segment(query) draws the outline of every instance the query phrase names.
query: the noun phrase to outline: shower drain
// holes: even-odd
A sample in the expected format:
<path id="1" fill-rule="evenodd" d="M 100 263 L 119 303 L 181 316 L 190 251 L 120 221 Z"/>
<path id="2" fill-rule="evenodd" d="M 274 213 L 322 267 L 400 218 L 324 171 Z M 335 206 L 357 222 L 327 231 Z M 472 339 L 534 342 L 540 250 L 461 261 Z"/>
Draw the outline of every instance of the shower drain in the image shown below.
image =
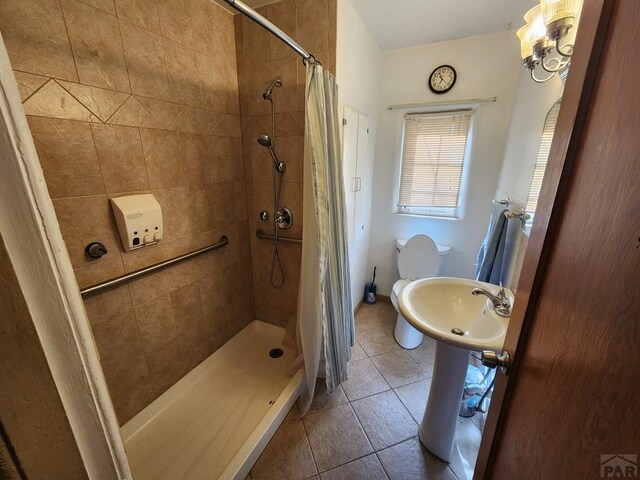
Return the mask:
<path id="1" fill-rule="evenodd" d="M 272 358 L 280 358 L 284 353 L 282 349 L 278 348 L 274 348 L 269 351 L 269 356 Z"/>

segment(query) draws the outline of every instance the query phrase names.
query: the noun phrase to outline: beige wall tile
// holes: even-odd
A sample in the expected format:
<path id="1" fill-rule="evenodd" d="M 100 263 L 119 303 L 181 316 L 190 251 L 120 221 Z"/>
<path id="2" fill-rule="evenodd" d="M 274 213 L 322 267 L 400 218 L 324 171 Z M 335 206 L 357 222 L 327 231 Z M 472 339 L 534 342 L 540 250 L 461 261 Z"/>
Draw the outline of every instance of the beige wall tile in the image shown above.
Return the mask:
<path id="1" fill-rule="evenodd" d="M 224 60 L 224 59 L 207 56 L 202 54 L 197 54 L 197 80 L 199 87 L 199 94 L 203 105 L 210 109 L 223 113 L 227 111 L 227 96 L 233 92 L 226 90 L 230 82 L 228 78 L 231 74 L 231 70 Z"/>
<path id="2" fill-rule="evenodd" d="M 215 222 L 214 212 L 215 210 L 213 193 L 210 185 L 204 185 L 190 189 L 189 208 L 191 212 L 190 227 L 190 234 L 195 234 L 204 232 L 212 229 L 220 224 Z M 228 207 L 233 213 L 234 209 L 233 202 Z"/>
<path id="3" fill-rule="evenodd" d="M 324 52 L 328 51 L 329 27 L 329 9 L 328 0 L 297 0 L 297 17 L 298 39 L 308 52 Z"/>
<path id="4" fill-rule="evenodd" d="M 149 185 L 138 128 L 92 124 L 91 127 L 107 193 L 127 192 L 148 189 Z"/>
<path id="5" fill-rule="evenodd" d="M 163 240 L 168 241 L 184 237 L 189 235 L 191 231 L 191 224 L 190 219 L 192 212 L 189 211 L 191 190 L 186 187 L 173 187 L 175 188 L 157 189 L 152 190 L 152 192 L 160 204 L 163 212 L 163 219 L 164 235 Z"/>
<path id="6" fill-rule="evenodd" d="M 212 134 L 219 122 L 221 114 L 208 110 L 191 107 L 185 107 L 170 125 L 168 129 L 185 132 L 205 134 Z"/>
<path id="7" fill-rule="evenodd" d="M 174 312 L 170 295 L 166 295 L 154 301 L 136 306 L 135 311 L 136 320 L 143 349 L 147 356 L 154 351 L 162 348 L 166 343 L 175 342 L 178 336 L 178 331 L 174 322 Z"/>
<path id="8" fill-rule="evenodd" d="M 213 210 L 212 208 L 213 219 L 215 226 L 222 226 L 226 223 L 230 222 L 234 222 L 235 214 L 235 196 L 233 182 L 227 182 L 225 183 L 217 183 L 212 186 L 213 196 Z"/>
<path id="9" fill-rule="evenodd" d="M 165 55 L 161 37 L 151 32 L 123 21 L 119 21 L 131 86 L 131 91 L 135 94 L 146 96 L 162 100 L 169 100 L 170 96 L 165 63 Z"/>
<path id="10" fill-rule="evenodd" d="M 78 0 L 80 2 L 111 14 L 116 16 L 116 11 L 114 3 L 114 0 Z"/>
<path id="11" fill-rule="evenodd" d="M 104 372 L 116 413 L 121 424 L 125 422 L 141 409 L 153 400 L 154 396 L 150 381 L 148 369 L 141 345 L 135 318 L 133 311 L 129 313 L 93 327 L 93 331 Z"/>
<path id="12" fill-rule="evenodd" d="M 23 0 L 19 1 L 0 1 L 0 28 L 12 65 L 14 69 L 68 80 L 77 81 L 78 78 L 59 0 Z"/>
<path id="13" fill-rule="evenodd" d="M 87 314 L 92 325 L 98 325 L 112 319 L 125 314 L 132 310 L 133 306 L 129 290 L 128 285 L 124 285 L 119 287 L 107 290 L 101 293 L 88 296 L 84 298 L 84 304 Z"/>
<path id="14" fill-rule="evenodd" d="M 62 87 L 72 95 L 103 122 L 106 122 L 127 99 L 130 95 L 110 90 L 68 82 L 58 81 Z"/>
<path id="15" fill-rule="evenodd" d="M 210 0 L 191 0 L 191 12 L 193 24 L 193 28 L 194 48 L 199 51 L 208 55 L 218 56 L 231 55 L 235 56 L 235 51 L 236 47 L 234 29 L 234 15 Z"/>
<path id="16" fill-rule="evenodd" d="M 297 40 L 297 30 L 296 13 L 297 7 L 296 0 L 282 0 L 269 5 L 269 14 L 271 21 L 275 24 L 295 40 Z M 269 40 L 270 56 L 270 61 L 287 60 L 299 60 L 298 56 L 294 51 L 275 36 L 270 36 Z"/>
<path id="17" fill-rule="evenodd" d="M 161 128 L 161 125 L 157 119 L 145 108 L 141 104 L 135 97 L 130 96 L 118 110 L 113 115 L 108 121 L 108 124 L 128 126 L 135 126 L 151 128 Z"/>
<path id="18" fill-rule="evenodd" d="M 182 167 L 181 156 L 179 153 L 176 132 L 152 129 L 140 129 L 140 132 L 144 154 L 145 162 L 148 175 L 150 188 L 154 189 L 184 185 L 182 175 Z"/>
<path id="19" fill-rule="evenodd" d="M 189 0 L 158 0 L 158 6 L 162 35 L 185 46 L 193 46 L 193 27 Z"/>
<path id="20" fill-rule="evenodd" d="M 237 220 L 247 220 L 247 212 L 246 191 L 244 182 L 234 182 L 235 204 L 235 216 Z"/>
<path id="21" fill-rule="evenodd" d="M 104 281 L 110 280 L 124 274 L 122 259 L 119 255 L 115 255 L 102 260 L 94 264 L 88 264 L 83 267 L 79 267 L 74 269 L 75 274 L 80 288 L 88 287 Z"/>
<path id="22" fill-rule="evenodd" d="M 108 199 L 106 195 L 96 195 L 81 197 L 63 198 L 54 200 L 54 206 L 61 229 L 72 263 L 76 267 L 91 265 L 97 268 L 98 264 L 116 257 L 120 258 L 120 241 L 117 234 Z M 109 253 L 100 259 L 91 259 L 85 255 L 84 248 L 91 242 L 100 242 L 104 244 Z"/>
<path id="23" fill-rule="evenodd" d="M 158 100 L 146 97 L 136 96 L 136 100 L 156 119 L 159 124 L 160 128 L 168 128 L 171 123 L 184 108 L 182 105 Z"/>
<path id="24" fill-rule="evenodd" d="M 196 51 L 183 45 L 164 39 L 164 45 L 167 62 L 167 67 L 170 91 L 172 101 L 196 106 L 200 106 L 200 81 L 196 56 L 198 55 Z"/>
<path id="25" fill-rule="evenodd" d="M 294 112 L 298 110 L 298 80 L 297 76 L 298 72 L 299 57 L 274 61 L 270 63 L 269 69 L 272 80 L 277 77 L 282 78 L 283 82 L 282 87 L 278 88 L 273 95 L 274 105 L 277 112 Z"/>
<path id="26" fill-rule="evenodd" d="M 28 117 L 30 127 L 40 162 L 44 171 L 46 180 L 50 195 L 54 198 L 69 197 L 104 193 L 105 189 L 91 134 L 89 123 L 36 117 Z"/>
<path id="27" fill-rule="evenodd" d="M 144 276 L 137 280 L 130 283 L 130 290 L 134 306 L 152 302 L 176 290 L 193 282 L 194 273 L 193 269 L 189 263 L 182 263 L 168 269 Z"/>
<path id="28" fill-rule="evenodd" d="M 43 76 L 30 74 L 28 73 L 18 71 L 14 71 L 14 75 L 18 84 L 20 95 L 23 102 L 47 82 L 48 78 Z"/>
<path id="29" fill-rule="evenodd" d="M 242 16 L 242 25 L 244 49 L 244 59 L 247 66 L 252 66 L 251 70 L 258 68 L 267 63 L 270 59 L 270 53 L 269 49 L 270 43 L 270 35 L 267 31 L 245 16 Z M 269 20 L 269 8 L 265 6 L 254 9 L 259 13 Z M 247 74 L 253 73 L 248 71 Z"/>
<path id="30" fill-rule="evenodd" d="M 209 180 L 213 183 L 233 181 L 236 176 L 236 167 L 235 163 L 238 158 L 233 155 L 231 145 L 237 141 L 229 137 L 213 136 L 207 136 L 207 167 L 209 171 Z M 241 154 L 240 155 L 240 161 L 242 161 Z"/>
<path id="31" fill-rule="evenodd" d="M 208 136 L 199 134 L 183 132 L 177 132 L 177 137 L 179 157 L 180 179 L 181 185 L 198 185 L 205 184 L 210 182 L 210 174 L 208 162 Z"/>
<path id="32" fill-rule="evenodd" d="M 115 17 L 106 13 L 73 0 L 62 0 L 65 19 L 77 68 L 81 83 L 94 86 L 108 88 L 124 92 L 129 92 L 130 88 L 118 23 Z"/>
<path id="33" fill-rule="evenodd" d="M 156 0 L 115 0 L 118 17 L 137 26 L 145 28 L 155 33 L 160 33 L 160 27 Z"/>
<path id="34" fill-rule="evenodd" d="M 239 116 L 227 114 L 221 114 L 218 118 L 214 125 L 213 129 L 208 132 L 213 135 L 235 137 L 241 137 L 241 121 Z"/>
<path id="35" fill-rule="evenodd" d="M 58 118 L 73 120 L 79 120 L 87 122 L 91 121 L 94 117 L 91 112 L 67 91 L 63 88 L 54 80 L 49 80 L 46 84 L 25 101 L 23 105 L 26 115 L 45 117 Z"/>

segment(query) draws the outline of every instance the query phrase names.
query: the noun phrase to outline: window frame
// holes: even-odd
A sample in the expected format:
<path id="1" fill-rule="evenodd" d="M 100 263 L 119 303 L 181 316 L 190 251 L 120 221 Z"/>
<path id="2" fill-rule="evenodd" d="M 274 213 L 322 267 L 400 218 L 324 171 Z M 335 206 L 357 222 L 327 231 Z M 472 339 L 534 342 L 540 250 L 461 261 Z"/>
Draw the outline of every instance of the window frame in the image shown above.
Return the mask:
<path id="1" fill-rule="evenodd" d="M 476 113 L 475 108 L 471 106 L 463 106 L 462 108 L 439 110 L 413 111 L 402 111 L 399 120 L 399 141 L 397 146 L 396 179 L 393 208 L 393 213 L 405 216 L 412 216 L 450 220 L 462 220 L 464 213 L 464 204 L 466 196 L 467 177 L 470 169 L 471 155 L 473 142 Z M 400 205 L 400 199 L 406 126 L 406 118 L 411 115 L 442 117 L 443 116 L 454 116 L 458 114 L 466 114 L 470 117 L 463 160 L 456 207 L 442 207 L 430 206 L 410 207 Z"/>
<path id="2" fill-rule="evenodd" d="M 548 144 L 548 150 L 544 164 L 544 168 L 540 182 L 540 187 L 537 193 L 536 209 L 539 202 L 539 197 L 546 170 L 548 163 L 551 148 L 557 125 L 557 122 L 562 101 L 562 97 L 552 104 L 545 117 L 545 118 L 538 142 L 538 147 L 536 151 L 536 155 L 527 192 L 525 204 L 525 209 L 529 216 L 526 221 L 526 226 L 530 228 L 533 223 L 535 215 L 535 207 L 533 210 L 529 209 L 529 205 L 536 169 L 539 165 L 540 150 L 542 146 L 543 137 L 551 115 L 555 111 L 555 122 L 553 130 L 553 134 Z"/>

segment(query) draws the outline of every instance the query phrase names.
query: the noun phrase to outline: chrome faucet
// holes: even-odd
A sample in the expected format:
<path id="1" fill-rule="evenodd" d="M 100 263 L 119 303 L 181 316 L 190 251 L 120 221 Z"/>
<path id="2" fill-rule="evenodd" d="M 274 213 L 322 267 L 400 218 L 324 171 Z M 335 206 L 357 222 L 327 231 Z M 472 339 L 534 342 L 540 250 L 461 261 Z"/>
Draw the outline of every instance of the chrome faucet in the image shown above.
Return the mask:
<path id="1" fill-rule="evenodd" d="M 471 291 L 472 295 L 476 296 L 483 295 L 489 298 L 493 304 L 494 310 L 499 316 L 507 318 L 511 315 L 511 304 L 509 300 L 501 283 L 500 284 L 500 290 L 497 296 L 493 294 L 487 290 L 482 288 L 476 288 Z"/>

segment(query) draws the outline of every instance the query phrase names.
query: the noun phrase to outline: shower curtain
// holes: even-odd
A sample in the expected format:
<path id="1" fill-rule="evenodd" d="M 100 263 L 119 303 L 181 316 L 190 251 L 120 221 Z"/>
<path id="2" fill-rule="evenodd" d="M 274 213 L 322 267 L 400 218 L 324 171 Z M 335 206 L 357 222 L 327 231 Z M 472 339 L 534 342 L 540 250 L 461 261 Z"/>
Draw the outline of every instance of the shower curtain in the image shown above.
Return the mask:
<path id="1" fill-rule="evenodd" d="M 303 207 L 303 241 L 298 309 L 298 336 L 305 363 L 306 387 L 301 393 L 300 407 L 302 414 L 306 413 L 312 401 L 318 373 L 325 375 L 328 393 L 347 378 L 347 370 L 354 339 L 354 324 L 347 254 L 345 200 L 343 188 L 342 167 L 337 100 L 337 88 L 335 77 L 329 73 L 319 64 L 308 63 L 306 71 L 306 90 Z"/>

